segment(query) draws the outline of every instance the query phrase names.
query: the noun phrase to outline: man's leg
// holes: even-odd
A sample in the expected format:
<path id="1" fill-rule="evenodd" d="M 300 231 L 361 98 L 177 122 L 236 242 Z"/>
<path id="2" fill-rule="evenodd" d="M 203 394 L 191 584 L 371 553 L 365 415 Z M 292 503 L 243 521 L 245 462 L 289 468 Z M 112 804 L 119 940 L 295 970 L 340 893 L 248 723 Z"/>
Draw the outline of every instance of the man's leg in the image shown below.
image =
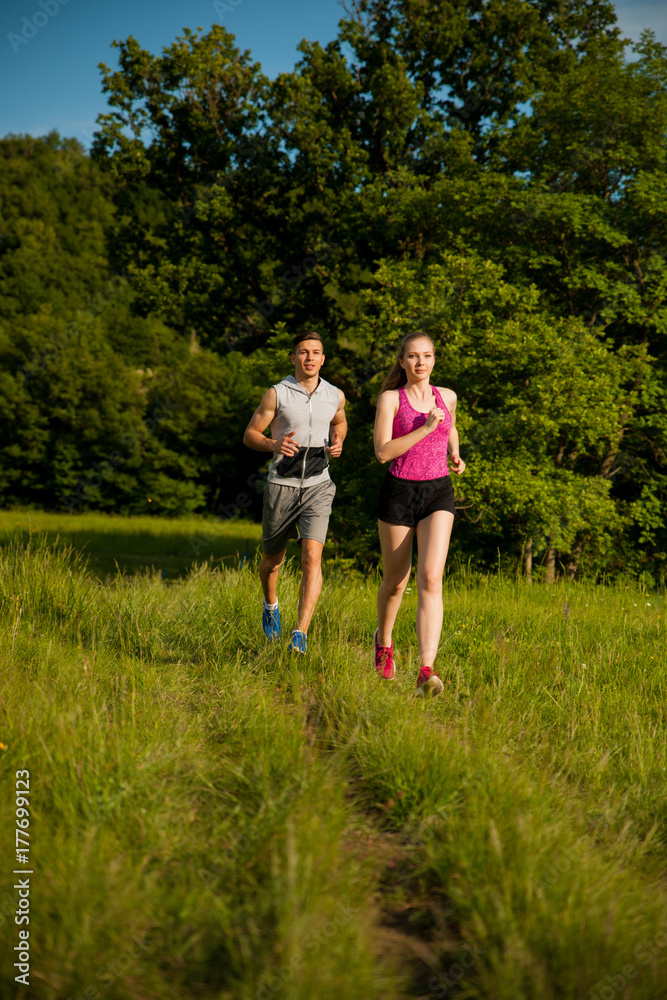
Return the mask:
<path id="1" fill-rule="evenodd" d="M 304 538 L 301 543 L 302 547 L 302 577 L 299 594 L 299 602 L 297 630 L 306 634 L 322 588 L 322 570 L 321 566 L 323 547 L 323 543 L 309 538 Z"/>
<path id="2" fill-rule="evenodd" d="M 321 592 L 322 582 L 322 556 L 333 499 L 336 491 L 335 485 L 330 480 L 309 488 L 304 493 L 297 523 L 301 537 L 302 553 L 301 557 L 302 569 L 302 577 L 299 594 L 299 602 L 298 619 L 296 629 L 305 635 Z"/>
<path id="3" fill-rule="evenodd" d="M 259 568 L 259 573 L 265 604 L 272 605 L 277 602 L 277 581 L 280 567 L 285 555 L 285 549 L 283 551 L 274 555 L 268 555 L 264 553 Z"/>

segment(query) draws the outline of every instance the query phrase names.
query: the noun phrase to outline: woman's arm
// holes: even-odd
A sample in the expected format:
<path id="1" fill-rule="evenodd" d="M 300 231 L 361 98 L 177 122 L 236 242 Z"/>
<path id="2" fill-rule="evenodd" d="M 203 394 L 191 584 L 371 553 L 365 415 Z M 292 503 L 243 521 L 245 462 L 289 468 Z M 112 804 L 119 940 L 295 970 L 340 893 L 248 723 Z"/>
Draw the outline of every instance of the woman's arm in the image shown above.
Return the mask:
<path id="1" fill-rule="evenodd" d="M 451 421 L 448 446 L 448 450 L 450 454 L 450 464 L 453 471 L 460 475 L 465 470 L 466 464 L 459 454 L 459 438 L 458 431 L 456 427 L 456 411 L 457 397 L 455 393 L 451 390 L 439 387 L 439 390 L 450 413 Z"/>
<path id="2" fill-rule="evenodd" d="M 379 462 L 384 463 L 392 460 L 404 454 L 408 449 L 431 433 L 445 417 L 444 411 L 436 406 L 429 413 L 425 424 L 400 438 L 392 439 L 393 421 L 399 406 L 399 394 L 397 390 L 389 390 L 382 393 L 378 399 L 374 435 L 374 444 L 376 456 Z"/>

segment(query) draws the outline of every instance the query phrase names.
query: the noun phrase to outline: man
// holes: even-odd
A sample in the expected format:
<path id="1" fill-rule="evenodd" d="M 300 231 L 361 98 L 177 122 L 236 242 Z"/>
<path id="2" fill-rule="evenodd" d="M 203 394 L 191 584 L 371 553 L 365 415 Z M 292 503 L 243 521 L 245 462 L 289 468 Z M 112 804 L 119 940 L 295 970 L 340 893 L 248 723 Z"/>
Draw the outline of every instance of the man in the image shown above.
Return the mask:
<path id="1" fill-rule="evenodd" d="M 244 444 L 255 450 L 274 453 L 264 494 L 262 539 L 263 555 L 259 570 L 263 593 L 262 628 L 269 639 L 279 638 L 281 625 L 276 586 L 280 567 L 285 555 L 287 540 L 298 532 L 301 549 L 302 578 L 299 593 L 298 619 L 288 649 L 305 654 L 308 628 L 322 587 L 321 560 L 335 488 L 329 476 L 328 457 L 340 457 L 347 430 L 344 393 L 321 378 L 319 373 L 325 361 L 322 337 L 313 331 L 295 336 L 290 359 L 296 372 L 267 390 L 244 432 Z M 263 433 L 270 427 L 271 438 Z"/>

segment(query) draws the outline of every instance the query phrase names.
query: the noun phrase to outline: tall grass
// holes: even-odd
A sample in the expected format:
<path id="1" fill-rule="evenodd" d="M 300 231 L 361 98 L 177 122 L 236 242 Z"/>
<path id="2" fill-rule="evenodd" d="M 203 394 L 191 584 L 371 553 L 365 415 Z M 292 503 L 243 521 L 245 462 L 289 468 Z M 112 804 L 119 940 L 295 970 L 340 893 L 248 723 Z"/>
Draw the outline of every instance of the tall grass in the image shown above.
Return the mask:
<path id="1" fill-rule="evenodd" d="M 134 572 L 156 571 L 164 578 L 171 579 L 187 573 L 195 563 L 204 563 L 234 565 L 253 557 L 259 544 L 261 529 L 259 525 L 244 519 L 221 520 L 198 517 L 168 519 L 145 515 L 127 517 L 95 514 L 62 514 L 20 509 L 0 512 L 0 545 L 18 537 L 26 541 L 37 534 L 60 548 L 72 547 L 85 555 L 88 567 L 99 576 L 112 576 L 119 572 Z M 290 547 L 292 555 L 297 547 Z"/>
<path id="2" fill-rule="evenodd" d="M 307 658 L 290 657 L 284 643 L 266 644 L 258 624 L 259 590 L 254 565 L 199 564 L 184 578 L 166 581 L 160 572 L 101 578 L 90 575 L 76 553 L 34 537 L 5 546 L 0 555 L 0 762 L 2 802 L 13 803 L 16 769 L 31 773 L 32 990 L 43 998 L 270 998 L 357 997 L 566 998 L 663 998 L 667 979 L 667 849 L 664 597 L 635 589 L 572 585 L 532 589 L 504 578 L 454 578 L 447 584 L 445 625 L 438 666 L 446 686 L 443 697 L 422 703 L 416 697 L 415 590 L 406 596 L 394 640 L 398 655 L 397 681 L 380 683 L 371 664 L 376 579 L 330 569 L 311 632 Z M 6 808 L 0 818 L 0 842 L 6 845 L 0 921 L 6 945 L 0 953 L 0 996 L 16 996 L 11 954 L 18 933 L 11 917 L 14 815 Z M 281 608 L 287 629 L 296 613 L 298 575 L 289 563 L 280 581 Z"/>

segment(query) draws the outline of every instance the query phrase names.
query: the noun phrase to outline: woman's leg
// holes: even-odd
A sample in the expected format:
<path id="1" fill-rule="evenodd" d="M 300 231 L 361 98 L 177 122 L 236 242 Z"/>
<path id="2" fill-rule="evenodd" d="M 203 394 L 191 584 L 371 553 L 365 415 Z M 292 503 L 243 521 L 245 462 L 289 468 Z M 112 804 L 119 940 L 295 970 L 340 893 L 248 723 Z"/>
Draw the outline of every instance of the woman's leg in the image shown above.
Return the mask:
<path id="1" fill-rule="evenodd" d="M 379 532 L 383 561 L 383 578 L 377 595 L 378 627 L 378 645 L 385 647 L 390 647 L 393 627 L 410 574 L 412 553 L 412 544 L 415 528 L 378 521 Z"/>
<path id="2" fill-rule="evenodd" d="M 438 511 L 417 523 L 418 559 L 417 579 L 418 595 L 418 605 L 416 626 L 420 658 L 422 667 L 433 667 L 437 652 L 442 627 L 443 611 L 443 600 L 442 596 L 443 576 L 454 519 L 454 515 L 446 511 Z"/>

